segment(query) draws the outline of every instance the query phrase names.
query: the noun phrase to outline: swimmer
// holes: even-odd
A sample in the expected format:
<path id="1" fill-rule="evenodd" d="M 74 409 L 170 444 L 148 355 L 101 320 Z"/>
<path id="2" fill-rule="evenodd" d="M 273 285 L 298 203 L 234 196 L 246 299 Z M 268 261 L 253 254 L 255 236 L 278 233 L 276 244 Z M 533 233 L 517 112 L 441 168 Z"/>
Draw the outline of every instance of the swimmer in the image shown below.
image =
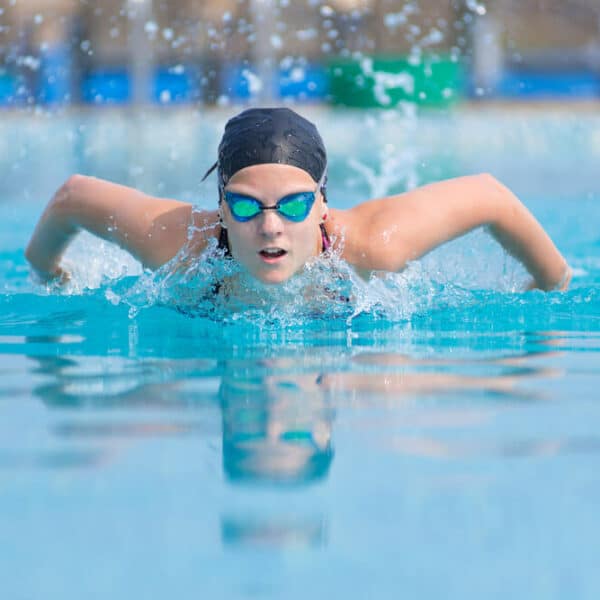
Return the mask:
<path id="1" fill-rule="evenodd" d="M 289 108 L 251 108 L 228 120 L 218 151 L 218 159 L 205 178 L 216 168 L 218 180 L 218 208 L 200 213 L 190 203 L 152 197 L 134 189 L 92 177 L 73 175 L 56 193 L 39 220 L 24 254 L 41 280 L 68 279 L 60 260 L 71 239 L 83 229 L 128 251 L 147 268 L 155 269 L 173 259 L 186 244 L 192 257 L 201 255 L 214 238 L 225 255 L 236 261 L 255 278 L 267 284 L 280 284 L 302 270 L 312 258 L 331 249 L 366 278 L 373 271 L 397 272 L 436 247 L 483 225 L 508 253 L 521 262 L 533 278 L 530 287 L 545 290 L 567 290 L 572 274 L 566 261 L 537 220 L 509 189 L 487 174 L 467 176 L 430 184 L 399 195 L 369 200 L 346 210 L 330 208 L 327 202 L 327 156 L 323 142 L 315 126 Z"/>

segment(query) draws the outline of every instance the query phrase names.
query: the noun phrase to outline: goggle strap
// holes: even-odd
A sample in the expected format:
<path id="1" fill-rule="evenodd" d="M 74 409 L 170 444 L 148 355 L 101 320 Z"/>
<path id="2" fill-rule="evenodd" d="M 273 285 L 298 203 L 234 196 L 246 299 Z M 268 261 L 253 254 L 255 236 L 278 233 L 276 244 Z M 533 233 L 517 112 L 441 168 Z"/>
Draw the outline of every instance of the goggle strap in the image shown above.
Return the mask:
<path id="1" fill-rule="evenodd" d="M 202 182 L 206 180 L 209 175 L 218 167 L 218 161 L 217 161 L 208 169 L 204 175 L 201 180 Z"/>

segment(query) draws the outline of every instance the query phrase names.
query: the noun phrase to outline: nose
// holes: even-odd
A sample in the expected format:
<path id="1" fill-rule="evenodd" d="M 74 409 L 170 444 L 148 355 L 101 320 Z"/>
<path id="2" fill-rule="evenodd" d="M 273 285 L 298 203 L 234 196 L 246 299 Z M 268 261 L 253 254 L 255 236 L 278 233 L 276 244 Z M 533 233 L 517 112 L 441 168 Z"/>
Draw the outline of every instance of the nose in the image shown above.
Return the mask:
<path id="1" fill-rule="evenodd" d="M 274 238 L 281 234 L 283 230 L 283 222 L 281 216 L 274 210 L 265 210 L 259 217 L 259 233 L 263 236 L 269 238 Z"/>

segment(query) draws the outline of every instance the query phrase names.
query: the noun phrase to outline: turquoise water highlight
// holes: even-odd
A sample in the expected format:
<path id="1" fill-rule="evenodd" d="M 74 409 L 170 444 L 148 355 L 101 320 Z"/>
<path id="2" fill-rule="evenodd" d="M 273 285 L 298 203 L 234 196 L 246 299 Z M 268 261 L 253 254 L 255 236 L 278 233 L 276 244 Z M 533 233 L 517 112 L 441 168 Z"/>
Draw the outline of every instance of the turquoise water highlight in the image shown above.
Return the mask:
<path id="1" fill-rule="evenodd" d="M 211 204 L 212 185 L 198 186 L 198 175 L 214 156 L 203 147 L 218 137 L 221 116 L 170 115 L 131 124 L 117 112 L 93 121 L 88 116 L 1 122 L 2 158 L 0 276 L 0 573 L 7 598 L 245 597 L 460 597 L 595 598 L 600 588 L 598 569 L 598 403 L 600 190 L 596 181 L 600 120 L 595 114 L 467 112 L 448 118 L 395 119 L 375 114 L 315 112 L 332 156 L 331 203 L 342 208 L 379 191 L 395 191 L 433 178 L 489 170 L 514 189 L 546 227 L 576 271 L 569 293 L 521 292 L 526 275 L 481 232 L 436 251 L 400 275 L 363 284 L 349 281 L 354 300 L 342 309 L 333 303 L 303 312 L 303 302 L 275 318 L 268 305 L 221 307 L 221 313 L 190 316 L 154 302 L 164 278 L 144 275 L 132 259 L 90 238 L 79 238 L 67 257 L 75 266 L 72 287 L 59 294 L 31 283 L 22 253 L 35 220 L 55 187 L 71 172 L 82 171 L 141 186 L 145 191 Z M 318 274 L 299 285 L 319 283 Z"/>

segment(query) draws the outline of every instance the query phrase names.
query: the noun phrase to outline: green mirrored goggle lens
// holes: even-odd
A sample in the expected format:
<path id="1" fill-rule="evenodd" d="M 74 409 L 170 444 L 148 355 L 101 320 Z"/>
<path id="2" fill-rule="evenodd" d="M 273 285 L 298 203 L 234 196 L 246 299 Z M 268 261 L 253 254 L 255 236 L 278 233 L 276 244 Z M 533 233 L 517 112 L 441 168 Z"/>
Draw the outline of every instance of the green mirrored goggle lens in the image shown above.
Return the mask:
<path id="1" fill-rule="evenodd" d="M 252 200 L 246 200 L 242 199 L 234 202 L 230 207 L 235 218 L 236 217 L 240 217 L 245 219 L 249 219 L 259 214 L 261 211 L 260 207 L 256 201 Z"/>
<path id="2" fill-rule="evenodd" d="M 283 216 L 289 220 L 296 222 L 301 222 L 308 216 L 315 200 L 315 193 L 311 192 L 303 192 L 287 196 L 282 199 L 273 207 L 265 207 L 257 200 L 251 197 L 226 191 L 224 195 L 226 201 L 234 218 L 240 222 L 244 222 L 252 219 L 265 210 L 276 210 Z"/>
<path id="3" fill-rule="evenodd" d="M 281 214 L 292 220 L 304 220 L 307 216 L 311 208 L 314 201 L 314 194 L 302 193 L 304 194 L 298 194 L 283 200 L 278 203 L 278 209 Z"/>

